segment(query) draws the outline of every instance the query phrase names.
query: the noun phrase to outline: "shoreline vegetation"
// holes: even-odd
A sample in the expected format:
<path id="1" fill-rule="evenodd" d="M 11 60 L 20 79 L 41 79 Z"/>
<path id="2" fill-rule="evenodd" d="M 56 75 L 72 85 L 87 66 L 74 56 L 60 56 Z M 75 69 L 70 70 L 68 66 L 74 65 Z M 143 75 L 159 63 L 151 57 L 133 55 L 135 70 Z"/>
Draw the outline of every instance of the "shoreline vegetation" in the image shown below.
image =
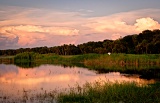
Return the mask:
<path id="1" fill-rule="evenodd" d="M 52 62 L 54 63 L 59 62 L 80 63 L 84 63 L 86 65 L 90 65 L 96 68 L 96 64 L 97 66 L 102 65 L 100 66 L 104 67 L 108 65 L 122 65 L 120 66 L 127 65 L 132 65 L 137 66 L 142 64 L 147 65 L 160 65 L 160 54 L 131 54 L 115 53 L 110 55 L 106 54 L 98 54 L 92 53 L 88 54 L 76 55 L 64 55 L 48 54 L 42 54 L 31 52 L 23 52 L 25 53 L 21 53 L 14 56 L 6 57 L 8 60 L 14 59 L 14 62 Z M 5 59 L 5 58 L 1 58 L 1 59 Z"/>
<path id="2" fill-rule="evenodd" d="M 109 54 L 94 54 L 72 55 L 68 55 L 68 56 L 52 54 L 40 54 L 32 52 L 23 52 L 25 53 L 21 53 L 14 56 L 6 57 L 1 57 L 0 60 L 1 63 L 11 64 L 15 64 L 23 68 L 30 68 L 34 67 L 39 66 L 42 64 L 51 64 L 67 66 L 74 67 L 74 66 L 85 67 L 89 69 L 90 69 L 98 71 L 98 73 L 117 72 L 125 73 L 130 74 L 137 74 L 141 75 L 142 78 L 149 79 L 158 79 L 156 80 L 158 81 L 153 84 L 141 85 L 134 82 L 124 82 L 118 83 L 120 82 L 111 83 L 107 81 L 96 81 L 93 83 L 87 83 L 81 87 L 77 84 L 75 87 L 71 87 L 70 86 L 69 91 L 65 91 L 65 90 L 59 93 L 55 92 L 57 91 L 52 91 L 47 93 L 41 94 L 36 94 L 36 97 L 27 97 L 30 98 L 35 98 L 35 101 L 43 101 L 48 100 L 46 101 L 52 102 L 57 101 L 57 103 L 102 103 L 106 102 L 111 103 L 135 103 L 133 102 L 140 103 L 156 103 L 160 102 L 160 81 L 159 83 L 160 75 L 160 54 L 121 54 L 123 53 L 107 55 Z M 29 101 L 29 99 L 24 98 L 23 97 L 24 101 Z"/>
<path id="3" fill-rule="evenodd" d="M 113 82 L 100 81 L 96 81 L 93 83 L 87 83 L 81 87 L 78 85 L 72 88 L 70 88 L 69 92 L 65 93 L 64 92 L 60 93 L 57 97 L 58 102 L 63 103 L 159 103 L 160 101 L 160 83 L 151 84 L 147 85 L 140 85 L 134 82 L 123 82 L 121 83 L 117 82 L 113 83 Z"/>
<path id="4" fill-rule="evenodd" d="M 34 67 L 39 66 L 42 64 L 50 64 L 66 66 L 74 67 L 72 66 L 84 67 L 89 69 L 96 70 L 98 74 L 99 73 L 117 72 L 129 74 L 137 74 L 141 75 L 141 78 L 151 79 L 154 78 L 160 79 L 160 54 L 121 54 L 123 53 L 115 54 L 110 54 L 112 55 L 104 54 L 93 54 L 73 55 L 68 55 L 68 56 L 52 54 L 40 54 L 32 52 L 23 52 L 25 53 L 21 53 L 14 56 L 12 56 L 0 58 L 0 62 L 3 63 L 14 64 L 23 68 L 30 68 Z"/>
<path id="5" fill-rule="evenodd" d="M 30 95 L 28 91 L 22 91 L 24 92 L 22 96 L 22 97 L 12 99 L 12 102 L 33 103 L 78 103 L 159 103 L 160 101 L 160 82 L 157 82 L 153 84 L 139 84 L 135 82 L 112 82 L 106 81 L 98 80 L 91 83 L 90 82 L 86 82 L 83 86 L 78 85 L 80 84 L 75 84 L 75 86 L 71 87 L 70 87 L 67 89 L 65 88 L 59 91 L 58 89 L 55 89 L 51 91 L 48 91 L 44 90 L 44 93 L 39 93 L 32 95 Z M 9 97 L 2 101 L 3 102 L 10 102 Z"/>

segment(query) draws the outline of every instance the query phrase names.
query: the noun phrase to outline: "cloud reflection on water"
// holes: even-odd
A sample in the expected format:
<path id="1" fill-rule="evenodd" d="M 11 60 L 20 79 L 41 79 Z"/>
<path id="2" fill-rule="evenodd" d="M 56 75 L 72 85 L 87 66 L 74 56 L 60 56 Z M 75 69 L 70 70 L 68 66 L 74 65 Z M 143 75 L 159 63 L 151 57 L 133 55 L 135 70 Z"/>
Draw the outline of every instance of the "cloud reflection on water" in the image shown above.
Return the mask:
<path id="1" fill-rule="evenodd" d="M 87 82 L 93 82 L 96 80 L 107 80 L 112 82 L 119 81 L 117 82 L 126 81 L 134 81 L 136 82 L 145 84 L 151 82 L 155 82 L 152 80 L 148 81 L 143 79 L 141 79 L 137 76 L 125 76 L 117 72 L 110 73 L 104 74 L 98 74 L 94 71 L 89 70 L 85 68 L 75 67 L 72 68 L 66 67 L 65 68 L 60 66 L 48 65 L 42 65 L 38 67 L 25 69 L 12 65 L 8 65 L 0 64 L 0 82 L 1 86 L 0 87 L 0 92 L 1 90 L 0 96 L 5 95 L 6 95 L 10 96 L 18 94 L 20 95 L 18 96 L 23 95 L 19 92 L 24 90 L 33 92 L 38 93 L 42 92 L 42 87 L 43 89 L 43 90 L 50 91 L 56 89 L 62 89 L 67 88 L 70 86 L 75 86 L 77 83 L 82 86 L 84 84 Z"/>

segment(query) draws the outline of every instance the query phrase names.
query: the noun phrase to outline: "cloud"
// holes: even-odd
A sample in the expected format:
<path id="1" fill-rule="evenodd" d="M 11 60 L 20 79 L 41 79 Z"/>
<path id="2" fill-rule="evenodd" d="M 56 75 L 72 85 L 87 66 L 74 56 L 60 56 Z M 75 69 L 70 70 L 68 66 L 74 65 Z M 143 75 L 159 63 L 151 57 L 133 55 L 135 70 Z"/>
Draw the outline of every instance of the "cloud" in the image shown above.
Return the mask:
<path id="1" fill-rule="evenodd" d="M 113 36 L 110 37 L 114 40 L 121 36 L 124 36 L 128 34 L 128 35 L 131 34 L 142 32 L 142 31 L 147 29 L 149 30 L 160 29 L 160 24 L 156 21 L 149 17 L 145 18 L 142 18 L 134 20 L 136 21 L 136 23 L 132 25 L 128 25 L 127 22 L 122 21 L 118 21 L 114 20 L 116 21 L 104 20 L 103 19 L 101 20 L 100 18 L 92 23 L 90 23 L 84 26 L 91 27 L 89 28 L 94 29 L 94 32 L 101 33 L 109 33 Z"/>
<path id="2" fill-rule="evenodd" d="M 19 32 L 17 31 L 26 32 L 32 32 L 36 33 L 34 32 L 45 33 L 49 33 L 55 35 L 78 35 L 79 30 L 73 28 L 65 27 L 45 27 L 41 26 L 27 25 L 21 25 L 17 26 L 9 26 L 1 27 L 0 30 L 1 33 L 12 32 Z"/>
<path id="3" fill-rule="evenodd" d="M 14 36 L 14 35 L 8 32 L 9 33 L 5 34 L 0 33 L 0 48 L 4 49 L 8 49 L 14 47 L 16 47 L 17 49 L 18 45 L 17 46 L 19 39 L 19 37 L 18 36 Z"/>
<path id="4" fill-rule="evenodd" d="M 158 18 L 159 16 L 160 18 L 159 12 L 160 14 L 160 10 L 155 9 L 147 9 L 145 10 L 141 10 L 128 12 L 120 13 L 108 16 L 100 17 L 98 17 L 90 18 L 88 23 L 84 25 L 82 25 L 86 27 L 91 29 L 89 30 L 92 30 L 92 32 L 96 32 L 98 34 L 104 34 L 110 35 L 109 39 L 113 39 L 114 40 L 124 36 L 133 34 L 142 32 L 143 30 L 150 29 L 148 30 L 160 29 L 160 25 L 158 21 L 156 21 L 156 14 Z M 147 13 L 143 13 L 146 11 L 147 11 Z M 153 17 L 155 18 L 153 19 L 152 17 Z M 149 15 L 150 15 L 152 16 L 148 16 Z M 153 15 L 152 14 L 153 11 Z"/>
<path id="5" fill-rule="evenodd" d="M 125 12 L 117 13 L 116 14 L 99 17 L 89 17 L 91 16 L 85 17 L 83 11 L 85 10 L 81 10 L 78 12 L 69 12 L 52 10 L 40 9 L 31 8 L 13 7 L 0 7 L 0 13 L 1 11 L 0 20 L 0 49 L 13 48 L 26 47 L 49 46 L 53 46 L 65 44 L 78 44 L 90 41 L 97 41 L 107 39 L 112 39 L 114 40 L 127 35 L 135 34 L 147 29 L 151 30 L 156 29 L 160 29 L 159 19 L 160 17 L 160 9 L 148 9 Z"/>
<path id="6" fill-rule="evenodd" d="M 0 9 L 2 11 L 0 16 L 0 20 L 2 19 L 0 26 L 20 25 L 36 25 L 53 26 L 71 26 L 75 25 L 75 21 L 77 23 L 76 21 L 82 21 L 81 18 L 82 15 L 83 17 L 83 14 L 78 12 L 67 12 L 55 10 L 40 9 L 36 8 L 27 8 L 23 7 L 5 6 L 1 6 Z"/>
<path id="7" fill-rule="evenodd" d="M 6 46 L 10 44 L 11 45 L 12 43 L 15 44 L 22 46 L 29 46 L 34 45 L 38 43 L 44 43 L 47 41 L 51 41 L 54 35 L 63 36 L 67 36 L 78 35 L 79 31 L 79 30 L 73 28 L 65 27 L 45 27 L 41 26 L 25 25 L 21 25 L 17 26 L 10 26 L 0 27 L 0 33 L 4 33 L 2 34 L 0 34 L 1 38 L 4 37 L 6 37 L 1 40 L 2 47 L 4 43 L 5 45 L 6 43 Z M 5 42 L 8 41 L 10 42 Z M 43 45 L 45 44 L 41 44 Z"/>
<path id="8" fill-rule="evenodd" d="M 147 29 L 152 30 L 156 29 L 160 29 L 160 24 L 156 21 L 149 17 L 145 18 L 143 18 L 137 19 L 135 24 L 133 25 L 135 26 L 137 31 L 139 31 L 139 32 Z"/>
<path id="9" fill-rule="evenodd" d="M 90 10 L 80 9 L 79 11 L 81 14 L 82 12 L 84 16 L 88 14 L 89 13 L 93 13 L 95 11 Z"/>
<path id="10" fill-rule="evenodd" d="M 112 38 L 111 36 L 112 40 L 114 40 L 119 39 L 121 36 L 121 34 L 115 33 L 117 34 L 112 34 Z"/>

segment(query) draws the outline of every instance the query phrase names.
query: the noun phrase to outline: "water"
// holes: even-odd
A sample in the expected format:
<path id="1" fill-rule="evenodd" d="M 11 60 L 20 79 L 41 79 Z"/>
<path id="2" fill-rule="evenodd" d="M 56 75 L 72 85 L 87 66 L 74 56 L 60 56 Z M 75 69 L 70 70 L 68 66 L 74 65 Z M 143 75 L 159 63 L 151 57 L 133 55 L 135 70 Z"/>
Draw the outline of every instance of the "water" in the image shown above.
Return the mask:
<path id="1" fill-rule="evenodd" d="M 7 102 L 7 103 L 11 102 L 11 103 L 15 102 L 15 103 L 19 102 L 19 103 L 28 101 L 24 101 L 30 97 L 35 96 L 38 94 L 42 94 L 55 90 L 59 91 L 66 90 L 67 88 L 75 86 L 77 83 L 81 86 L 87 82 L 93 82 L 96 80 L 105 80 L 114 82 L 116 81 L 120 82 L 125 81 L 133 81 L 137 82 L 141 84 L 153 83 L 154 81 L 155 80 L 150 80 L 140 79 L 138 75 L 134 75 L 130 76 L 126 74 L 120 74 L 119 72 L 115 72 L 99 74 L 98 75 L 96 71 L 88 70 L 87 68 L 73 67 L 72 68 L 68 67 L 59 66 L 51 65 L 42 65 L 38 67 L 23 69 L 25 68 L 18 67 L 14 65 L 10 65 L 0 64 L 0 102 L 4 103 Z M 39 102 L 35 100 L 34 102 Z M 29 103 L 31 100 L 27 102 Z"/>

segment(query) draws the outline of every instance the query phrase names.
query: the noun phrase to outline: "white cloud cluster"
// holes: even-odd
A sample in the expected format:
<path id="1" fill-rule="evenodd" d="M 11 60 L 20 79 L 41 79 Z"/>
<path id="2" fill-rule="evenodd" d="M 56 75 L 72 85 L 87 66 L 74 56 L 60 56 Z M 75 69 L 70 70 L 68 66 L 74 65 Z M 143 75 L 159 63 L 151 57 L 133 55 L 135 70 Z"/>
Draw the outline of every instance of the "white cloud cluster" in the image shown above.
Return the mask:
<path id="1" fill-rule="evenodd" d="M 114 40 L 120 38 L 118 37 L 122 37 L 126 35 L 142 32 L 143 30 L 147 30 L 147 29 L 149 30 L 160 29 L 160 24 L 156 21 L 149 17 L 136 19 L 136 23 L 135 23 L 132 25 L 127 24 L 127 21 L 114 20 L 108 20 L 107 17 L 104 21 L 104 17 L 102 18 L 97 18 L 92 20 L 92 22 L 85 25 L 86 26 L 92 29 L 96 32 L 103 33 L 108 33 L 110 34 L 112 39 Z"/>
<path id="2" fill-rule="evenodd" d="M 160 24 L 156 21 L 149 17 L 145 18 L 143 18 L 137 19 L 135 24 L 133 25 L 137 28 L 135 29 L 140 32 L 147 29 L 152 30 L 156 29 L 160 29 Z"/>

